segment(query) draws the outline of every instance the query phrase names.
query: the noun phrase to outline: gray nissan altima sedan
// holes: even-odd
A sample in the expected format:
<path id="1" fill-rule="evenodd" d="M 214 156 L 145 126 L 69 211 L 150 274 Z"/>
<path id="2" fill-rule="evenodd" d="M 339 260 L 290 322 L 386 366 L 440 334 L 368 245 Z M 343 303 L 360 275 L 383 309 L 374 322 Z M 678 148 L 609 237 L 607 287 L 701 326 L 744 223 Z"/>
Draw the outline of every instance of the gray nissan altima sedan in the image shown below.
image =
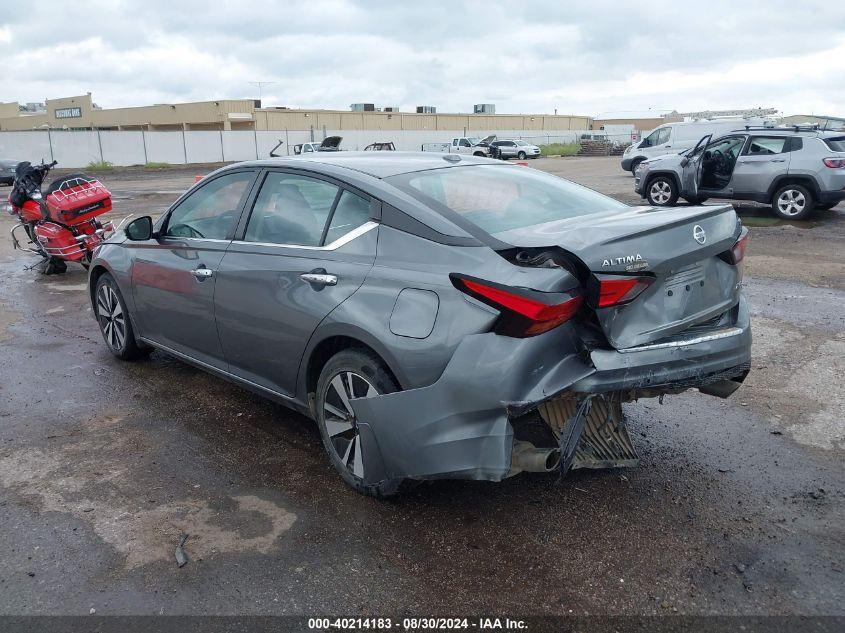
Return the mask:
<path id="1" fill-rule="evenodd" d="M 379 497 L 395 493 L 403 481 L 448 478 L 497 481 L 520 472 L 634 466 L 639 460 L 626 428 L 622 404 L 638 398 L 675 394 L 690 388 L 721 398 L 734 392 L 749 371 L 751 335 L 748 309 L 740 288 L 747 234 L 731 206 L 667 208 L 631 207 L 565 180 L 528 168 L 477 157 L 426 153 L 341 152 L 240 163 L 220 169 L 201 180 L 156 221 L 138 217 L 99 248 L 91 264 L 89 282 L 91 304 L 109 350 L 122 359 L 136 359 L 157 348 L 305 413 L 316 421 L 332 465 L 353 489 Z"/>

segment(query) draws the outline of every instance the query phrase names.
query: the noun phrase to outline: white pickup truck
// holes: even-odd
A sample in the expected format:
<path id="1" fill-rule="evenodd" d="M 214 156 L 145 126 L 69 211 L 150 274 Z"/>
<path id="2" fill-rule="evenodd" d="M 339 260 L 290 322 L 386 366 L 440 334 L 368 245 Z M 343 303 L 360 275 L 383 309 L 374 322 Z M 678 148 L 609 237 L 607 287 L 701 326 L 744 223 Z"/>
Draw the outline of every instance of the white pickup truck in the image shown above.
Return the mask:
<path id="1" fill-rule="evenodd" d="M 479 156 L 489 156 L 489 143 L 497 138 L 494 134 L 483 138 L 477 137 L 457 137 L 452 139 L 451 143 L 423 143 L 420 150 L 435 152 L 465 154 Z"/>

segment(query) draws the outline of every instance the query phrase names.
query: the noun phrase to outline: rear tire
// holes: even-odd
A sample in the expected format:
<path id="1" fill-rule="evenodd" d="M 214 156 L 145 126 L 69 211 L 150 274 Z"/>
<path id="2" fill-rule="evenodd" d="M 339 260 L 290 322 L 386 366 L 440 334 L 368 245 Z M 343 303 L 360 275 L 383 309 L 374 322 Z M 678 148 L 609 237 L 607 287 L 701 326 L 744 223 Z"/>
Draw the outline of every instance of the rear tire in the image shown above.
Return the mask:
<path id="1" fill-rule="evenodd" d="M 348 404 L 348 400 L 353 397 L 370 397 L 399 391 L 399 387 L 381 359 L 371 351 L 359 348 L 351 348 L 339 352 L 328 361 L 321 371 L 316 390 L 316 421 L 331 464 L 347 485 L 362 494 L 384 499 L 397 493 L 402 483 L 401 479 L 384 481 L 378 484 L 364 484 L 364 467 L 360 439 L 354 414 Z"/>
<path id="2" fill-rule="evenodd" d="M 649 180 L 646 189 L 648 202 L 653 206 L 663 207 L 674 206 L 677 202 L 679 194 L 678 188 L 673 178 L 666 176 L 657 176 Z"/>
<path id="3" fill-rule="evenodd" d="M 110 352 L 117 357 L 123 360 L 134 360 L 148 355 L 153 349 L 137 343 L 129 313 L 117 284 L 109 273 L 105 273 L 98 279 L 95 291 L 95 315 L 105 342 Z"/>
<path id="4" fill-rule="evenodd" d="M 812 195 L 808 189 L 802 185 L 792 184 L 781 186 L 774 194 L 772 200 L 772 208 L 774 212 L 779 218 L 787 220 L 800 220 L 804 219 L 811 213 L 814 208 L 814 201 Z"/>

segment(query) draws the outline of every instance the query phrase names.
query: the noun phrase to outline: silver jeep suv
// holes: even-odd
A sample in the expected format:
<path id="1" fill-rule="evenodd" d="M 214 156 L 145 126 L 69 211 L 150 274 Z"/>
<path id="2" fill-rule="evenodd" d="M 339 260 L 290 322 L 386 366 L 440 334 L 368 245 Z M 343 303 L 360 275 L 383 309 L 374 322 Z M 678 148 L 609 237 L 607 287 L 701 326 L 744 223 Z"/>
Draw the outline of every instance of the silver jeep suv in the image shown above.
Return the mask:
<path id="1" fill-rule="evenodd" d="M 643 161 L 635 171 L 635 190 L 653 206 L 674 206 L 680 197 L 693 204 L 699 204 L 709 198 L 748 200 L 771 204 L 775 214 L 784 219 L 803 219 L 815 209 L 827 210 L 832 208 L 845 198 L 845 135 L 841 132 L 823 132 L 814 127 L 770 128 L 749 127 L 714 139 L 709 135 L 704 136 L 695 147 L 681 154 L 660 156 Z"/>

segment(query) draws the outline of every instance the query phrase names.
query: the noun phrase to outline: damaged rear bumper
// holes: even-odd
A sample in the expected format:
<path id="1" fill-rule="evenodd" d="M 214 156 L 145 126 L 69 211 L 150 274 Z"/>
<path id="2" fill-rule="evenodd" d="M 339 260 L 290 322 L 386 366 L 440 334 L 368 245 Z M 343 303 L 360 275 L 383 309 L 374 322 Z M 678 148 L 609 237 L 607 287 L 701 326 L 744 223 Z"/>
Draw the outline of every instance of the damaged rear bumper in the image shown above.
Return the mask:
<path id="1" fill-rule="evenodd" d="M 510 473 L 514 436 L 510 420 L 538 408 L 543 403 L 563 394 L 584 395 L 631 391 L 643 396 L 701 386 L 727 379 L 744 378 L 750 361 L 751 336 L 745 299 L 740 300 L 735 334 L 665 347 L 644 348 L 635 351 L 595 350 L 585 359 L 573 329 L 566 325 L 541 336 L 521 340 L 489 333 L 467 336 L 458 346 L 442 376 L 430 386 L 350 401 L 360 430 L 367 485 L 402 478 L 425 479 L 449 478 L 499 481 Z"/>
<path id="2" fill-rule="evenodd" d="M 634 391 L 643 396 L 657 389 L 669 391 L 690 388 L 700 388 L 707 393 L 713 393 L 707 387 L 726 380 L 741 383 L 750 367 L 751 333 L 747 304 L 743 296 L 737 307 L 737 318 L 734 324 L 717 329 L 693 333 L 689 331 L 677 337 L 659 343 L 621 350 L 593 350 L 589 358 L 597 371 L 573 383 L 571 390 L 578 393 L 605 393 L 617 391 Z"/>

